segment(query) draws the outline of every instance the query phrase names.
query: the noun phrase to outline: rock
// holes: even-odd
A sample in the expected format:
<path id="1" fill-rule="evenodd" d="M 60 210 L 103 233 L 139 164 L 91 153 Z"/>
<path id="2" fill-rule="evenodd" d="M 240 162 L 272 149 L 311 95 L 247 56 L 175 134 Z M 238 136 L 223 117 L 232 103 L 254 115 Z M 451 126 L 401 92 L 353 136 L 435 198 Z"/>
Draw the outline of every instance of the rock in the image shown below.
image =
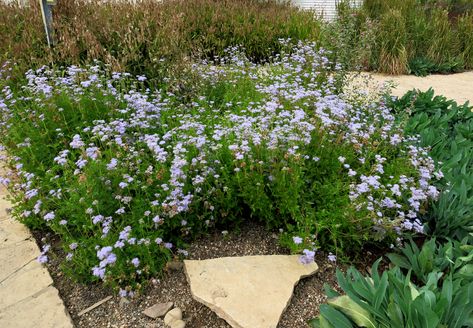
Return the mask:
<path id="1" fill-rule="evenodd" d="M 129 303 L 130 305 L 130 301 L 127 299 L 123 297 L 121 297 L 119 301 L 119 307 L 122 308 L 126 307 Z"/>
<path id="2" fill-rule="evenodd" d="M 290 302 L 294 287 L 300 279 L 314 274 L 318 269 L 317 264 L 313 263 L 307 265 L 301 264 L 297 255 L 273 255 L 265 256 L 227 257 L 200 261 L 194 260 L 184 260 L 185 270 L 192 294 L 194 299 L 206 305 L 233 327 L 238 328 L 276 328 L 282 314 Z"/>
<path id="3" fill-rule="evenodd" d="M 186 325 L 184 321 L 182 320 L 176 320 L 172 322 L 171 321 L 170 328 L 185 328 L 185 324 Z"/>
<path id="4" fill-rule="evenodd" d="M 174 308 L 167 313 L 164 318 L 164 323 L 167 325 L 172 327 L 173 322 L 177 321 L 182 320 L 182 312 L 180 308 Z"/>
<path id="5" fill-rule="evenodd" d="M 171 261 L 166 264 L 166 266 L 167 270 L 172 271 L 181 271 L 183 268 L 183 263 L 180 261 Z"/>
<path id="6" fill-rule="evenodd" d="M 144 314 L 149 317 L 155 319 L 159 317 L 165 316 L 168 311 L 173 307 L 173 302 L 168 302 L 164 303 L 158 303 L 144 310 L 143 313 Z"/>

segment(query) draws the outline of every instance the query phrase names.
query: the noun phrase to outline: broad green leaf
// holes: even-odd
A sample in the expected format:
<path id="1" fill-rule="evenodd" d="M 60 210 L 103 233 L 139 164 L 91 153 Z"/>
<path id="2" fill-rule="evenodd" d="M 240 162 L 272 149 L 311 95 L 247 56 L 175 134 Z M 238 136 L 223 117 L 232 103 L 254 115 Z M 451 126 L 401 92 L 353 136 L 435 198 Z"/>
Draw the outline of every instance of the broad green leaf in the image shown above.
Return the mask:
<path id="1" fill-rule="evenodd" d="M 309 322 L 308 323 L 311 328 L 321 328 L 320 319 L 321 318 L 316 318 L 309 320 Z"/>
<path id="2" fill-rule="evenodd" d="M 387 254 L 387 256 L 393 264 L 405 269 L 409 269 L 411 266 L 409 262 L 404 256 L 398 254 L 392 253 Z"/>
<path id="3" fill-rule="evenodd" d="M 417 289 L 415 285 L 411 283 L 409 283 L 409 285 L 411 293 L 412 300 L 414 300 L 418 297 L 420 293 Z"/>
<path id="4" fill-rule="evenodd" d="M 323 304 L 320 306 L 321 316 L 325 317 L 326 320 L 336 328 L 353 328 L 353 325 L 347 318 L 343 313 L 330 306 L 326 304 Z"/>
<path id="5" fill-rule="evenodd" d="M 370 313 L 349 297 L 347 295 L 343 295 L 335 298 L 327 302 L 345 314 L 354 322 L 360 327 L 376 328 L 375 323 Z"/>
<path id="6" fill-rule="evenodd" d="M 467 264 L 463 266 L 462 266 L 458 272 L 462 275 L 465 276 L 469 277 L 473 276 L 473 264 Z"/>
<path id="7" fill-rule="evenodd" d="M 391 300 L 387 308 L 387 313 L 390 320 L 391 327 L 396 328 L 404 328 L 405 326 L 403 316 L 403 314 L 400 307 L 396 303 Z"/>
<path id="8" fill-rule="evenodd" d="M 318 323 L 320 328 L 335 328 L 325 317 L 321 315 L 319 318 L 319 322 Z"/>
<path id="9" fill-rule="evenodd" d="M 385 298 L 386 290 L 388 286 L 388 277 L 387 273 L 383 273 L 383 274 L 380 280 L 375 293 L 374 298 L 373 304 L 374 308 L 379 309 Z"/>

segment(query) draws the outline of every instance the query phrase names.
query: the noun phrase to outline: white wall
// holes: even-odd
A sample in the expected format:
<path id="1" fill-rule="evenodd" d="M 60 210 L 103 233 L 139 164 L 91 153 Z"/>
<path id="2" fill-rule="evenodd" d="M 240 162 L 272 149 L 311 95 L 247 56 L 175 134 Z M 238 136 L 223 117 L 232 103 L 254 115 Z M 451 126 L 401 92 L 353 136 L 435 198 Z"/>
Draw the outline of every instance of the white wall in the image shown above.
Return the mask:
<path id="1" fill-rule="evenodd" d="M 293 4 L 298 6 L 303 9 L 314 10 L 317 14 L 322 15 L 325 19 L 329 20 L 333 20 L 336 16 L 336 8 L 340 0 L 290 0 Z M 349 0 L 355 6 L 360 6 L 363 0 Z"/>

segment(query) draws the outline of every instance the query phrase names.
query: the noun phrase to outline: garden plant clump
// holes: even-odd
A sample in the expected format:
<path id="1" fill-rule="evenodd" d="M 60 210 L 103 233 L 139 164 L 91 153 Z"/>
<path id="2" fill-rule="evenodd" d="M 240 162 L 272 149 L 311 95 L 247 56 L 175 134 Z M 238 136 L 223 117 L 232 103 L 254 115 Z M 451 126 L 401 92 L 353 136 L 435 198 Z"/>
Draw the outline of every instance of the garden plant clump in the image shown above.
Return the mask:
<path id="1" fill-rule="evenodd" d="M 393 267 L 379 275 L 377 264 L 373 267 L 369 276 L 364 276 L 353 267 L 345 274 L 338 272 L 337 279 L 345 295 L 342 295 L 327 287 L 328 304 L 320 306 L 321 315 L 311 322 L 312 327 L 448 327 L 473 327 L 473 253 L 472 226 L 473 196 L 471 187 L 472 149 L 472 132 L 473 117 L 472 108 L 468 104 L 460 105 L 441 96 L 434 96 L 433 89 L 426 92 L 411 91 L 399 99 L 389 100 L 389 106 L 395 114 L 404 124 L 406 134 L 418 135 L 421 145 L 431 145 L 429 153 L 437 162 L 445 176 L 435 183 L 441 194 L 431 205 L 430 210 L 422 213 L 420 218 L 426 225 L 425 231 L 428 238 L 420 248 L 418 242 L 412 240 L 404 245 L 398 252 L 387 255 Z"/>
<path id="2" fill-rule="evenodd" d="M 335 55 L 347 67 L 351 69 L 362 69 L 391 74 L 413 74 L 423 76 L 433 73 L 450 73 L 473 69 L 473 45 L 472 41 L 473 29 L 473 0 L 449 1 L 435 0 L 431 1 L 419 0 L 365 0 L 361 6 L 357 7 L 353 6 L 351 1 L 342 1 L 338 7 L 338 19 L 333 23 L 324 25 L 321 35 L 322 41 L 329 49 L 333 49 Z"/>
<path id="3" fill-rule="evenodd" d="M 120 289 L 121 296 L 129 295 L 151 276 L 158 274 L 168 259 L 186 253 L 185 246 L 194 237 L 214 227 L 232 227 L 250 220 L 261 222 L 271 229 L 281 229 L 281 243 L 294 251 L 303 253 L 302 262 L 311 261 L 317 248 L 333 252 L 332 257 L 353 255 L 368 242 L 398 243 L 404 232 L 421 233 L 424 227 L 418 217 L 427 210 L 428 202 L 439 197 L 435 182 L 442 175 L 416 138 L 404 136 L 402 129 L 383 101 L 372 102 L 362 93 L 340 94 L 341 73 L 313 43 L 300 43 L 288 52 L 276 57 L 270 65 L 253 65 L 238 48 L 232 49 L 216 64 L 199 63 L 190 68 L 202 78 L 194 81 L 196 93 L 189 99 L 163 90 L 155 91 L 145 88 L 146 77 L 106 71 L 96 66 L 85 68 L 70 66 L 61 71 L 44 68 L 27 72 L 25 85 L 13 92 L 8 83 L 8 66 L 3 67 L 1 106 L 3 142 L 11 172 L 1 181 L 10 188 L 15 206 L 14 215 L 28 226 L 38 229 L 50 229 L 61 237 L 67 256 L 63 269 L 82 281 L 101 281 Z M 39 260 L 47 261 L 47 244 Z"/>

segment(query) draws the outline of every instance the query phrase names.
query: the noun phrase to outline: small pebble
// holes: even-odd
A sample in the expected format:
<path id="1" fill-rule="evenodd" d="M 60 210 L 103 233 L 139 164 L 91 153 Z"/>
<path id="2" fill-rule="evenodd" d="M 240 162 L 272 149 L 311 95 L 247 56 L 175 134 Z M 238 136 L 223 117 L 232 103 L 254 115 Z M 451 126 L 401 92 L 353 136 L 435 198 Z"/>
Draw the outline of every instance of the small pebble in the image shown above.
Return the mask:
<path id="1" fill-rule="evenodd" d="M 172 322 L 171 323 L 170 328 L 185 328 L 185 322 L 182 320 L 176 320 Z"/>
<path id="2" fill-rule="evenodd" d="M 171 326 L 174 321 L 177 321 L 182 319 L 182 312 L 180 308 L 174 308 L 167 313 L 164 318 L 164 323 L 169 326 Z"/>

